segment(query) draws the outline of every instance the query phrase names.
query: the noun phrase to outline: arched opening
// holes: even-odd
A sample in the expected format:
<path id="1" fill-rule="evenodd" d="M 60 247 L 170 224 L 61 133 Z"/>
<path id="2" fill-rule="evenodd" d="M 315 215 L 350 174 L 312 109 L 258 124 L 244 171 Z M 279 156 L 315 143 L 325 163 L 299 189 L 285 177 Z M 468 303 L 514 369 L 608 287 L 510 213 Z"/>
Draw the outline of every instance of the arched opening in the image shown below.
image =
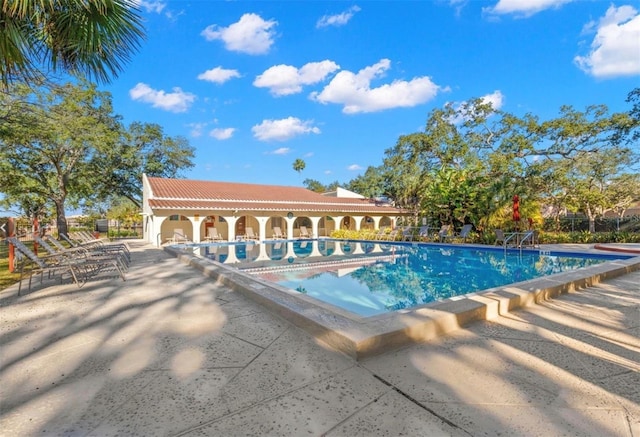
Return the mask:
<path id="1" fill-rule="evenodd" d="M 284 217 L 278 216 L 271 216 L 267 221 L 266 226 L 266 230 L 267 234 L 264 238 L 282 239 L 286 239 L 288 234 L 287 233 L 287 223 Z"/>
<path id="2" fill-rule="evenodd" d="M 238 218 L 235 225 L 235 234 L 237 238 L 242 237 L 246 239 L 255 239 L 257 240 L 266 238 L 263 236 L 259 235 L 259 222 L 254 216 L 246 215 Z"/>
<path id="3" fill-rule="evenodd" d="M 171 215 L 164 220 L 161 226 L 161 238 L 163 242 L 176 242 L 176 236 L 178 236 L 178 240 L 183 237 L 186 240 L 193 241 L 193 227 L 191 222 L 185 215 L 174 214 L 176 215 Z"/>
<path id="4" fill-rule="evenodd" d="M 340 229 L 351 230 L 355 229 L 355 220 L 353 220 L 351 216 L 347 216 L 342 219 L 340 226 Z"/>
<path id="5" fill-rule="evenodd" d="M 375 229 L 375 224 L 374 219 L 370 216 L 365 216 L 363 219 L 361 226 L 361 230 L 367 230 L 371 231 Z"/>
<path id="6" fill-rule="evenodd" d="M 382 217 L 379 224 L 379 228 L 381 229 L 389 227 L 392 225 L 391 218 L 387 216 L 383 216 L 385 217 Z"/>
<path id="7" fill-rule="evenodd" d="M 228 240 L 229 232 L 228 224 L 224 218 L 224 217 L 217 215 L 208 215 L 203 219 L 200 230 L 201 240 L 206 241 L 212 241 L 218 239 L 213 236 L 218 235 L 223 240 Z M 212 230 L 215 229 L 215 232 Z"/>
<path id="8" fill-rule="evenodd" d="M 307 237 L 313 232 L 312 227 L 312 223 L 310 217 L 303 216 L 295 219 L 293 226 L 293 235 L 297 238 L 304 237 L 304 231 L 308 232 L 307 233 Z"/>
<path id="9" fill-rule="evenodd" d="M 330 236 L 335 229 L 335 222 L 332 217 L 328 216 L 323 217 L 319 220 L 318 227 L 318 236 Z"/>

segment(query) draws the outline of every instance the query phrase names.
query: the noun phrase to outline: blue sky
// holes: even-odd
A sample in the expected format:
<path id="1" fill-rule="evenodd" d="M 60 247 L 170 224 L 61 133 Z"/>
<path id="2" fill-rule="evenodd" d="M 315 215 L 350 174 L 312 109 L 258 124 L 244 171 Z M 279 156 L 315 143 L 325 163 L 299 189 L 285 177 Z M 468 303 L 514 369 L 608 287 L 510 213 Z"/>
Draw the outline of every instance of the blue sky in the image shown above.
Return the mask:
<path id="1" fill-rule="evenodd" d="M 299 186 L 306 177 L 327 184 L 336 180 L 346 183 L 371 166 L 381 165 L 385 150 L 394 146 L 399 136 L 423 130 L 428 113 L 450 102 L 460 103 L 475 97 L 485 98 L 501 109 L 520 115 L 530 112 L 546 119 L 556 116 L 565 103 L 583 111 L 589 104 L 606 104 L 614 113 L 628 109 L 625 99 L 629 91 L 640 85 L 640 19 L 638 1 L 543 0 L 435 1 L 139 1 L 148 37 L 120 77 L 102 88 L 113 93 L 115 112 L 123 116 L 126 123 L 137 121 L 161 124 L 168 135 L 186 137 L 196 150 L 195 167 L 184 173 L 185 178 Z M 296 158 L 304 159 L 306 167 L 299 175 L 291 166 Z"/>

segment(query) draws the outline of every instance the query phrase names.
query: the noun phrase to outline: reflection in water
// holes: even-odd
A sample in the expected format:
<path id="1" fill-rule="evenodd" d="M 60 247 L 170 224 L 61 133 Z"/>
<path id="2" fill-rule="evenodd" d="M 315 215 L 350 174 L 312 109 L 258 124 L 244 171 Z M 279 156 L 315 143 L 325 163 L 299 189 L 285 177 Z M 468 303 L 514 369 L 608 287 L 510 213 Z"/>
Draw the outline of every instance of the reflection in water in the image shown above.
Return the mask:
<path id="1" fill-rule="evenodd" d="M 533 251 L 506 252 L 501 249 L 480 249 L 432 245 L 398 244 L 328 240 L 301 240 L 258 243 L 213 244 L 201 247 L 200 255 L 238 268 L 259 278 L 273 282 L 364 316 L 413 307 L 426 303 L 600 263 L 606 259 L 575 256 L 554 256 Z"/>

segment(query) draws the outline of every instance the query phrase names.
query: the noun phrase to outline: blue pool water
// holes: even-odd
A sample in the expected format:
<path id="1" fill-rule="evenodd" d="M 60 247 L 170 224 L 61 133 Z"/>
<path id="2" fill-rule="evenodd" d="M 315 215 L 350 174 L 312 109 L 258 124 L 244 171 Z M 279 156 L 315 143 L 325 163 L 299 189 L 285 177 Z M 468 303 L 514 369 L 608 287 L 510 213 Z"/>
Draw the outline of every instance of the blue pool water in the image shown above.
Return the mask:
<path id="1" fill-rule="evenodd" d="M 363 316 L 371 316 L 513 283 L 589 266 L 609 260 L 627 258 L 623 255 L 593 255 L 545 253 L 538 251 L 505 251 L 500 248 L 474 248 L 450 245 L 412 244 L 386 244 L 337 240 L 299 240 L 253 243 L 212 244 L 200 247 L 200 255 L 230 265 L 254 276 L 280 285 Z"/>

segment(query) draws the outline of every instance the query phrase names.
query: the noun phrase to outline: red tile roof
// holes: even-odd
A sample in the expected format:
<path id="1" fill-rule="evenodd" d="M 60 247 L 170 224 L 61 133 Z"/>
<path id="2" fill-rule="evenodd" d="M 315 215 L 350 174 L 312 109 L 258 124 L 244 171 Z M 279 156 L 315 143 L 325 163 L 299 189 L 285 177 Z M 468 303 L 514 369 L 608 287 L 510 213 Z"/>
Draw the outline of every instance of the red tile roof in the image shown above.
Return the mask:
<path id="1" fill-rule="evenodd" d="M 369 199 L 363 199 L 328 197 L 301 187 L 282 186 L 195 180 L 148 177 L 151 192 L 148 200 L 150 208 L 157 209 L 198 209 L 241 210 L 290 211 L 339 212 L 352 213 L 382 213 L 401 214 L 407 212 L 390 206 L 380 205 Z"/>

